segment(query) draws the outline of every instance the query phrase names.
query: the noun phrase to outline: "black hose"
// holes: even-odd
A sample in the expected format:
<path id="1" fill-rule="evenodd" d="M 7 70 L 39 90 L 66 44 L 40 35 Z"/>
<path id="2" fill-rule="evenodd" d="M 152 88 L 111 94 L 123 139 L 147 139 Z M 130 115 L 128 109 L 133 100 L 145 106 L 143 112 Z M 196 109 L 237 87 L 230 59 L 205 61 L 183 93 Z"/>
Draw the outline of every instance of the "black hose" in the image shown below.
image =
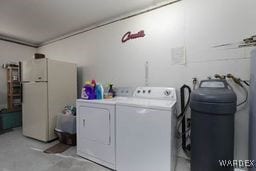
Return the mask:
<path id="1" fill-rule="evenodd" d="M 188 130 L 186 130 L 186 119 L 185 114 L 189 106 L 190 101 L 191 89 L 189 86 L 185 85 L 184 85 L 180 88 L 181 104 L 181 112 L 178 116 L 178 119 L 182 118 L 181 122 L 182 126 L 182 131 L 181 135 L 182 139 L 182 148 L 186 154 L 187 155 L 189 156 L 190 149 L 188 148 L 187 143 L 187 139 L 186 132 L 187 134 Z M 187 89 L 189 94 L 188 95 L 188 99 L 185 104 L 185 89 Z M 179 125 L 178 127 L 178 133 L 179 131 Z"/>
<path id="2" fill-rule="evenodd" d="M 242 87 L 246 95 L 245 99 L 241 102 L 238 104 L 236 105 L 239 106 L 240 106 L 246 103 L 248 99 L 248 95 L 249 97 L 247 89 L 244 87 Z"/>
<path id="3" fill-rule="evenodd" d="M 181 112 L 178 116 L 177 118 L 179 119 L 184 115 L 187 110 L 189 106 L 190 101 L 191 89 L 189 86 L 185 85 L 184 85 L 180 88 L 181 92 L 180 90 L 181 94 Z M 184 89 L 187 88 L 189 93 L 188 95 L 188 99 L 185 106 L 184 107 L 184 103 L 185 97 L 184 92 L 185 94 Z"/>
<path id="4" fill-rule="evenodd" d="M 246 81 L 243 81 L 243 83 L 247 85 L 249 88 L 250 84 Z"/>

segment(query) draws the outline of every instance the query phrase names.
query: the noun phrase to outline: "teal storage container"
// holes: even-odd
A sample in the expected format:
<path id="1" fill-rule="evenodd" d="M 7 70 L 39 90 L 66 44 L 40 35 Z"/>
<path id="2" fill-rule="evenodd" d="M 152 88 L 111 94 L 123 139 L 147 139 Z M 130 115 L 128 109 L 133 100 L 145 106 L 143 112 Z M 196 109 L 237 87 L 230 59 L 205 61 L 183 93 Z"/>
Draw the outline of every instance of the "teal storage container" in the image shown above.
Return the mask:
<path id="1" fill-rule="evenodd" d="M 18 127 L 20 127 L 22 124 L 22 113 L 20 112 L 9 112 L 5 113 L 0 113 L 0 129 L 4 130 L 7 129 Z"/>

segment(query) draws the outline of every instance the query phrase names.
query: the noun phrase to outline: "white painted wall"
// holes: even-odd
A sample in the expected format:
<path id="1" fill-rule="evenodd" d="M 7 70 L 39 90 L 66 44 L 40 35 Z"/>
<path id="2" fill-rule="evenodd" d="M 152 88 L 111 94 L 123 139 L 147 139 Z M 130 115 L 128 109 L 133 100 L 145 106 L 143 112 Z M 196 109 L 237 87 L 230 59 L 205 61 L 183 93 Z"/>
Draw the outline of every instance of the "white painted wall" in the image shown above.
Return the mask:
<path id="1" fill-rule="evenodd" d="M 149 60 L 149 86 L 169 86 L 179 88 L 184 84 L 190 85 L 193 77 L 204 79 L 208 76 L 212 76 L 216 73 L 223 74 L 231 73 L 244 79 L 249 80 L 249 65 L 250 61 L 249 56 L 250 49 L 215 49 L 211 47 L 220 44 L 239 41 L 256 33 L 256 24 L 249 21 L 254 21 L 256 1 L 251 0 L 214 0 L 183 0 L 183 1 L 151 12 L 109 25 L 60 41 L 45 46 L 40 48 L 39 52 L 44 53 L 50 58 L 59 60 L 75 62 L 79 67 L 79 83 L 80 87 L 86 80 L 95 79 L 103 83 L 113 82 L 116 86 L 133 86 L 144 85 L 145 62 Z M 237 159 L 246 159 L 248 151 L 247 148 L 248 140 L 248 112 L 243 110 L 236 115 L 236 147 L 235 151 Z M 177 47 L 186 46 L 187 60 L 187 65 L 171 65 L 171 49 Z M 146 37 L 121 43 L 121 37 L 128 31 L 136 32 L 144 28 Z M 243 93 L 238 88 L 238 94 Z"/>
<path id="2" fill-rule="evenodd" d="M 0 41 L 0 109 L 3 108 L 7 107 L 7 80 L 6 75 L 7 77 L 6 70 L 1 67 L 3 63 L 4 64 L 10 62 L 17 62 L 31 58 L 32 58 L 34 53 L 36 53 L 36 48 L 33 48 L 25 46 L 12 43 L 3 41 Z"/>

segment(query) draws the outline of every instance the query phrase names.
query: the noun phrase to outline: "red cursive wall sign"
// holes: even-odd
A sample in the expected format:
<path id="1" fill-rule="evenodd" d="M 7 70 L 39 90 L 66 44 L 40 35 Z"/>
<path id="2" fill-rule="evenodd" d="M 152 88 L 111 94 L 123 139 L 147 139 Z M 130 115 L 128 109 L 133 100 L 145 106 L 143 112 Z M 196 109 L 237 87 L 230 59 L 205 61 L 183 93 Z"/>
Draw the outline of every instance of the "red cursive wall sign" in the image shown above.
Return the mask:
<path id="1" fill-rule="evenodd" d="M 129 40 L 138 38 L 146 36 L 145 35 L 144 30 L 142 30 L 137 33 L 133 34 L 132 35 L 130 31 L 124 34 L 124 35 L 121 40 L 122 42 L 123 43 L 124 43 Z"/>

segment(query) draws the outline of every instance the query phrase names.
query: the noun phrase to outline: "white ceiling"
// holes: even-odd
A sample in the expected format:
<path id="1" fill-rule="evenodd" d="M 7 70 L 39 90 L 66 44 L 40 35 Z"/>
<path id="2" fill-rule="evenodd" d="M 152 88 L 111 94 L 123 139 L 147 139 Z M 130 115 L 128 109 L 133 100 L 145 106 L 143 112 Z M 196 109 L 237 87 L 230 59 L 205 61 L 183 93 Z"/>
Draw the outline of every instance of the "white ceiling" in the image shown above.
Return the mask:
<path id="1" fill-rule="evenodd" d="M 149 7 L 163 0 L 0 0 L 0 35 L 5 36 L 33 44 L 37 45 L 75 31 L 110 19 L 134 11 Z"/>

